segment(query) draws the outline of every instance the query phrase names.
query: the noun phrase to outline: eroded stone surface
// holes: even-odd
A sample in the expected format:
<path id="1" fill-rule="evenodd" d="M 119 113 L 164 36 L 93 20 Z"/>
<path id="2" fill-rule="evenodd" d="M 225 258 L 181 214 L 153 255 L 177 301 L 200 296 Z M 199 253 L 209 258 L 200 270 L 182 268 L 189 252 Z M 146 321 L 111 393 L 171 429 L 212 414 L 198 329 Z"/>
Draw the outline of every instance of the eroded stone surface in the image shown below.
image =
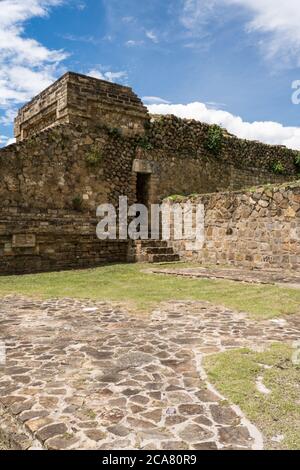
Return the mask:
<path id="1" fill-rule="evenodd" d="M 35 301 L 12 296 L 1 299 L 0 312 L 1 339 L 5 342 L 7 355 L 5 365 L 0 367 L 0 411 L 13 422 L 15 436 L 19 436 L 17 446 L 24 448 L 44 447 L 50 449 L 197 449 L 257 448 L 261 446 L 260 437 L 247 422 L 216 393 L 209 387 L 201 366 L 202 355 L 234 348 L 247 346 L 261 349 L 276 341 L 293 342 L 299 338 L 300 316 L 287 317 L 286 322 L 263 321 L 258 324 L 248 319 L 246 315 L 203 302 L 169 302 L 161 305 L 150 317 L 129 315 L 125 309 L 115 304 L 70 299 Z M 2 430 L 8 436 L 12 427 L 11 423 Z"/>
<path id="2" fill-rule="evenodd" d="M 204 267 L 181 268 L 175 269 L 167 269 L 157 268 L 147 269 L 147 272 L 193 278 L 216 279 L 225 279 L 240 282 L 263 284 L 277 284 L 300 289 L 300 275 L 295 271 L 285 271 L 281 269 L 275 269 L 263 270 L 231 267 L 227 268 L 221 266 L 216 268 L 208 267 L 202 266 Z"/>

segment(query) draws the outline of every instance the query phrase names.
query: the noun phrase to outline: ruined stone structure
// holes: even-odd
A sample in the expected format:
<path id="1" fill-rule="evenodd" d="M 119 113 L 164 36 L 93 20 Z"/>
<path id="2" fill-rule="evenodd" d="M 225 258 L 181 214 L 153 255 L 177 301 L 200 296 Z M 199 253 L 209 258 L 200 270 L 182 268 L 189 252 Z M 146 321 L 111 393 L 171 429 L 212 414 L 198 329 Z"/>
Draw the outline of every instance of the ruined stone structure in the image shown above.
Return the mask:
<path id="1" fill-rule="evenodd" d="M 128 134 L 144 132 L 144 123 L 147 118 L 147 111 L 140 100 L 130 88 L 104 81 L 69 72 L 35 98 L 20 110 L 15 121 L 15 135 L 17 142 L 21 141 L 43 130 L 59 124 L 80 124 L 86 128 L 91 124 L 112 125 Z"/>
<path id="2" fill-rule="evenodd" d="M 196 261 L 204 264 L 241 266 L 249 269 L 256 268 L 270 269 L 279 267 L 299 271 L 300 267 L 300 182 L 254 188 L 250 190 L 215 194 L 210 194 L 183 199 L 179 201 L 170 201 L 169 205 L 182 204 L 189 200 L 194 211 L 198 204 L 203 204 L 205 209 L 205 223 L 204 244 L 197 247 L 197 243 L 192 239 L 173 240 L 170 244 L 181 259 L 188 261 Z"/>
<path id="3" fill-rule="evenodd" d="M 16 143 L 0 150 L 0 274 L 21 273 L 96 266 L 104 262 L 143 259 L 168 261 L 178 259 L 178 254 L 185 256 L 182 247 L 159 245 L 142 246 L 138 242 L 135 247 L 128 241 L 99 241 L 96 236 L 96 207 L 103 202 L 117 205 L 119 196 L 128 195 L 128 203 L 141 202 L 148 204 L 158 202 L 172 194 L 188 195 L 192 194 L 219 193 L 205 197 L 213 206 L 218 201 L 214 215 L 208 221 L 214 237 L 223 237 L 224 227 L 237 217 L 235 210 L 227 208 L 228 201 L 235 199 L 234 208 L 241 200 L 230 192 L 258 185 L 275 184 L 296 180 L 299 172 L 298 153 L 281 146 L 273 146 L 238 139 L 222 129 L 219 148 L 215 151 L 209 144 L 213 127 L 199 122 L 179 119 L 174 116 L 150 116 L 141 101 L 130 88 L 72 73 L 68 73 L 20 110 L 15 123 Z M 271 264 L 282 267 L 299 267 L 299 241 L 291 244 L 289 255 L 285 252 L 289 237 L 286 231 Z M 233 251 L 233 243 L 227 247 L 225 239 L 208 243 L 207 251 L 193 256 L 202 261 L 210 260 L 227 263 Z M 264 209 L 272 233 L 271 220 L 276 225 L 279 208 L 270 203 Z M 240 260 L 235 252 L 234 261 L 260 266 L 266 265 L 260 258 Z M 294 224 L 299 223 L 299 208 L 293 202 Z M 257 231 L 250 229 L 247 240 L 260 236 Z M 270 245 L 261 256 L 270 256 L 275 245 Z M 239 193 L 241 198 L 246 197 L 251 207 L 248 194 Z M 251 216 L 255 224 L 256 213 L 252 211 Z M 276 239 L 281 236 L 276 228 Z M 225 191 L 229 191 L 228 195 L 221 195 Z M 224 202 L 225 208 L 218 207 Z"/>

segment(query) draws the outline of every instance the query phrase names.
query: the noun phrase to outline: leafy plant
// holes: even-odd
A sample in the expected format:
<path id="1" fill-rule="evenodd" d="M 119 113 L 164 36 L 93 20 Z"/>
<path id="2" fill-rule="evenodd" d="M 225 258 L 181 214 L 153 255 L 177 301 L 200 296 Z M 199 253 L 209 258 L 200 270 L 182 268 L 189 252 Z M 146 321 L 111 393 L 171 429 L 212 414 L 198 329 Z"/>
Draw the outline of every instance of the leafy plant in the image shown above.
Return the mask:
<path id="1" fill-rule="evenodd" d="M 137 140 L 137 145 L 145 150 L 151 150 L 153 149 L 153 145 L 150 143 L 147 137 L 139 137 Z"/>
<path id="2" fill-rule="evenodd" d="M 221 128 L 217 125 L 214 125 L 209 128 L 207 139 L 205 145 L 207 149 L 215 155 L 218 155 L 220 152 L 222 147 L 223 137 L 223 132 Z"/>
<path id="3" fill-rule="evenodd" d="M 82 211 L 83 201 L 82 197 L 78 195 L 74 197 L 72 201 L 72 206 L 74 210 L 79 212 Z"/>
<path id="4" fill-rule="evenodd" d="M 102 159 L 102 155 L 99 148 L 95 146 L 94 145 L 91 149 L 91 150 L 86 156 L 86 162 L 88 166 L 93 167 L 97 166 L 101 163 Z"/>
<path id="5" fill-rule="evenodd" d="M 166 198 L 167 201 L 178 202 L 184 201 L 183 200 L 187 197 L 183 195 L 173 194 L 175 195 L 171 195 Z"/>
<path id="6" fill-rule="evenodd" d="M 300 152 L 297 152 L 297 153 L 294 160 L 296 166 L 299 167 L 300 167 Z"/>
<path id="7" fill-rule="evenodd" d="M 274 163 L 272 167 L 273 172 L 277 174 L 283 174 L 285 170 L 285 168 L 283 164 L 281 163 L 283 162 L 278 161 Z"/>
<path id="8" fill-rule="evenodd" d="M 108 132 L 111 136 L 119 137 L 122 136 L 122 132 L 121 129 L 117 128 L 110 128 L 109 127 Z"/>

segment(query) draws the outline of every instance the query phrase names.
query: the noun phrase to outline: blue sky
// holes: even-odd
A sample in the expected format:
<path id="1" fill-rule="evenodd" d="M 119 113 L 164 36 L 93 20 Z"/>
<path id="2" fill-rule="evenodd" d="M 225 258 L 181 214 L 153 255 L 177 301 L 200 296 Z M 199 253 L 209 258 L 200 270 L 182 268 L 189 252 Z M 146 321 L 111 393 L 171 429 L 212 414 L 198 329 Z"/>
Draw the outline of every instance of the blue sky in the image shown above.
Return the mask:
<path id="1" fill-rule="evenodd" d="M 148 103 L 151 112 L 174 113 L 184 117 L 192 117 L 209 122 L 217 122 L 239 136 L 300 148 L 300 107 L 291 102 L 292 82 L 300 78 L 300 8 L 298 0 L 226 0 L 0 0 L 0 145 L 8 144 L 13 135 L 12 120 L 17 108 L 66 71 L 70 70 L 130 85 Z"/>

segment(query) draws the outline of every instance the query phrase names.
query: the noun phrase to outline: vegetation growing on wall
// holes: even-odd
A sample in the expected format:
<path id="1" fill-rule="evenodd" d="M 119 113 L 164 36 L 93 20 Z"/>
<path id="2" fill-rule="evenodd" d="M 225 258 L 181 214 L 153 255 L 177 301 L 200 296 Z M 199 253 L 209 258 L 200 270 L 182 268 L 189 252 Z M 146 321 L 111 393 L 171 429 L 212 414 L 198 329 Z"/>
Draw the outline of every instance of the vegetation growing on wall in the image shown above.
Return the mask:
<path id="1" fill-rule="evenodd" d="M 78 212 L 82 211 L 83 205 L 83 200 L 81 196 L 78 195 L 73 198 L 72 203 L 73 210 L 78 211 Z"/>
<path id="2" fill-rule="evenodd" d="M 221 128 L 217 125 L 214 125 L 209 128 L 207 139 L 205 143 L 206 148 L 215 155 L 219 155 L 220 152 L 222 147 L 223 137 L 223 132 Z"/>
<path id="3" fill-rule="evenodd" d="M 300 170 L 300 152 L 297 152 L 296 156 L 295 157 L 295 164 Z"/>
<path id="4" fill-rule="evenodd" d="M 139 137 L 136 142 L 137 143 L 137 147 L 139 147 L 145 150 L 151 150 L 153 149 L 153 145 L 152 145 L 147 137 L 143 136 L 144 137 Z"/>
<path id="5" fill-rule="evenodd" d="M 278 161 L 274 162 L 274 163 L 272 167 L 272 171 L 276 174 L 283 174 L 285 172 L 285 168 L 282 162 Z"/>
<path id="6" fill-rule="evenodd" d="M 113 128 L 108 128 L 108 131 L 109 135 L 117 137 L 121 137 L 122 136 L 122 132 L 121 129 L 115 127 Z"/>
<path id="7" fill-rule="evenodd" d="M 93 146 L 91 149 L 91 150 L 86 156 L 86 162 L 88 166 L 93 167 L 99 166 L 102 160 L 102 155 L 100 150 L 97 146 Z"/>

